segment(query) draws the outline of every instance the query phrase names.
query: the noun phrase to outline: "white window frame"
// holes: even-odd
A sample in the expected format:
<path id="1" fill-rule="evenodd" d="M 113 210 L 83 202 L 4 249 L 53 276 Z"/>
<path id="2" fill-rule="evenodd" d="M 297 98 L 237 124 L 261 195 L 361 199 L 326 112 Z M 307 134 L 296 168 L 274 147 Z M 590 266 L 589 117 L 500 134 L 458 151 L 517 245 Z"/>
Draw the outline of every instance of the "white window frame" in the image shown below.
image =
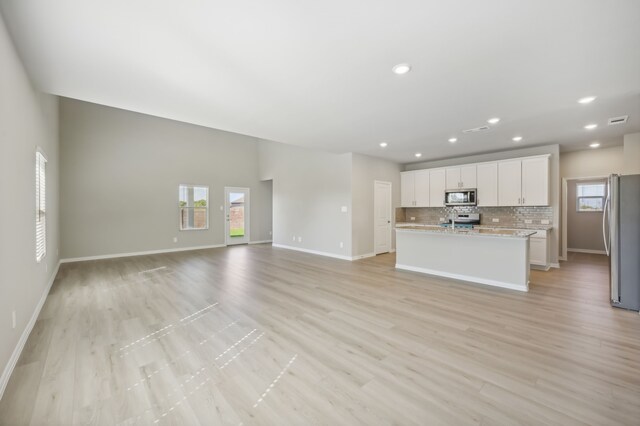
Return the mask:
<path id="1" fill-rule="evenodd" d="M 604 202 L 606 194 L 606 184 L 601 182 L 581 182 L 576 184 L 576 213 L 599 213 L 603 212 L 604 206 Z M 580 186 L 592 186 L 595 185 L 602 185 L 604 189 L 604 195 L 600 196 L 579 196 L 578 194 Z M 600 199 L 602 208 L 598 210 L 580 210 L 580 201 L 583 199 Z"/>
<path id="2" fill-rule="evenodd" d="M 178 189 L 178 227 L 179 231 L 205 231 L 209 229 L 210 217 L 210 189 L 208 185 L 194 184 L 179 184 Z M 183 187 L 192 188 L 206 188 L 206 226 L 203 228 L 183 228 L 182 225 L 181 215 L 180 196 L 180 192 Z"/>
<path id="3" fill-rule="evenodd" d="M 42 149 L 37 146 L 35 158 L 35 213 L 35 239 L 34 237 L 36 262 L 39 263 L 46 257 L 47 249 L 46 209 L 46 167 L 47 159 Z"/>

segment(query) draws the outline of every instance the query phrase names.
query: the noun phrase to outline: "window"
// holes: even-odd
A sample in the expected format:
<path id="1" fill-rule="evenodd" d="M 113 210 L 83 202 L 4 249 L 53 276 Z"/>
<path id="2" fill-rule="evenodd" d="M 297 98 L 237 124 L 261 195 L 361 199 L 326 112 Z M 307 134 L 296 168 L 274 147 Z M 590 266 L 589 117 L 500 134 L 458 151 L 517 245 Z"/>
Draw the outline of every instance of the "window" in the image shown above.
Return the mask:
<path id="1" fill-rule="evenodd" d="M 46 159 L 40 151 L 36 151 L 35 185 L 36 197 L 35 223 L 36 237 L 35 245 L 36 249 L 36 261 L 39 262 L 45 257 L 46 253 Z"/>
<path id="2" fill-rule="evenodd" d="M 605 183 L 585 183 L 583 184 L 578 184 L 576 188 L 577 208 L 577 212 L 599 212 L 603 211 L 605 192 Z"/>
<path id="3" fill-rule="evenodd" d="M 180 230 L 203 230 L 208 229 L 208 193 L 209 189 L 207 186 L 191 185 L 179 185 Z"/>

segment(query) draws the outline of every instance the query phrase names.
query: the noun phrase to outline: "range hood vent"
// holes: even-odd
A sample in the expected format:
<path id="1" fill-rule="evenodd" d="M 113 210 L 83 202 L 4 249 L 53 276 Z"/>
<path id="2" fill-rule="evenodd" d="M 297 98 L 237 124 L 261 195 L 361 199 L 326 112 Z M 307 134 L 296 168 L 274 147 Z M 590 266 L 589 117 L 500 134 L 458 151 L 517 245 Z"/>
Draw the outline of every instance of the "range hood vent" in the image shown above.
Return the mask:
<path id="1" fill-rule="evenodd" d="M 463 129 L 462 133 L 471 133 L 485 131 L 489 130 L 490 128 L 490 127 L 485 125 L 483 126 L 482 126 L 470 129 L 464 130 Z"/>
<path id="2" fill-rule="evenodd" d="M 624 115 L 626 116 L 622 116 L 610 118 L 608 120 L 608 125 L 613 125 L 626 124 L 628 119 L 628 115 Z"/>

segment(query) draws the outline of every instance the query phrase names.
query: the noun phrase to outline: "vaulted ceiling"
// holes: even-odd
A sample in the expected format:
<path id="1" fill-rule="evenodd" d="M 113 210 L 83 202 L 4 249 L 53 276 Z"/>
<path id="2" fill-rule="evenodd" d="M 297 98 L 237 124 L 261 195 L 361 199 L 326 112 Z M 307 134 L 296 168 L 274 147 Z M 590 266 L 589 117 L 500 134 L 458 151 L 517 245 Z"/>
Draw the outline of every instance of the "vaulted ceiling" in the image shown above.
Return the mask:
<path id="1" fill-rule="evenodd" d="M 636 0 L 490 0 L 428 1 L 349 0 L 297 1 L 138 0 L 82 1 L 1 0 L 0 9 L 33 80 L 45 92 L 277 141 L 339 152 L 353 151 L 403 162 L 415 161 L 414 153 L 420 151 L 424 160 L 557 142 L 565 149 L 583 148 L 590 142 L 617 143 L 623 134 L 640 131 L 640 2 Z M 492 116 L 502 120 L 485 132 L 465 134 L 461 130 L 485 125 Z M 607 127 L 607 118 L 629 114 L 627 124 Z M 410 63 L 411 72 L 396 76 L 391 68 L 398 63 Z M 586 106 L 576 101 L 587 94 L 598 98 Z M 587 132 L 584 125 L 596 123 L 599 127 Z M 512 142 L 513 136 L 522 136 L 522 142 Z M 381 141 L 389 142 L 385 149 L 378 147 Z"/>

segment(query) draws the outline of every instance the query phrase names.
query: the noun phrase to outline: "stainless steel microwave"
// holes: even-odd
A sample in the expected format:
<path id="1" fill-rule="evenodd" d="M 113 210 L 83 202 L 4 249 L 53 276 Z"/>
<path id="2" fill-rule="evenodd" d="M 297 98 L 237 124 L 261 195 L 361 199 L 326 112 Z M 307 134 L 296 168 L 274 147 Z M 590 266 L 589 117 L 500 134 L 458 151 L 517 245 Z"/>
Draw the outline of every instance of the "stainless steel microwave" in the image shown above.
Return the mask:
<path id="1" fill-rule="evenodd" d="M 477 205 L 476 189 L 456 189 L 454 190 L 445 190 L 445 206 L 473 206 Z"/>

